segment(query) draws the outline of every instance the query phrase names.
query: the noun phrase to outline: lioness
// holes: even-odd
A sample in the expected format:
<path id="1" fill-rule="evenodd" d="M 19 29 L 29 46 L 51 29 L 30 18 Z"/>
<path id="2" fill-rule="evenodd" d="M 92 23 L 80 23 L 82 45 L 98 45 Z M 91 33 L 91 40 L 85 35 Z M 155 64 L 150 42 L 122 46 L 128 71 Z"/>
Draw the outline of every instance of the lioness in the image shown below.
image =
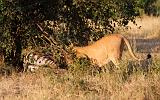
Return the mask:
<path id="1" fill-rule="evenodd" d="M 96 64 L 100 67 L 106 64 L 111 61 L 112 61 L 115 66 L 118 67 L 120 59 L 121 59 L 124 45 L 124 43 L 126 44 L 131 55 L 134 59 L 139 60 L 141 59 L 137 58 L 133 52 L 128 40 L 123 36 L 119 34 L 113 34 L 111 35 L 107 35 L 102 38 L 94 43 L 90 45 L 83 47 L 73 47 L 73 49 L 75 52 L 77 57 L 87 57 L 89 58 Z"/>

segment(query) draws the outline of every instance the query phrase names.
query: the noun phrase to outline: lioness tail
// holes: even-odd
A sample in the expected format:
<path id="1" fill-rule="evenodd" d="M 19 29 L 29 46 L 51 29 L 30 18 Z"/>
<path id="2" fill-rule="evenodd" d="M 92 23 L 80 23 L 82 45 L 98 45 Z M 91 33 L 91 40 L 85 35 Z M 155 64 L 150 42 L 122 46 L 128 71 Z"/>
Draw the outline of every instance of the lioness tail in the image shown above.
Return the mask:
<path id="1" fill-rule="evenodd" d="M 128 48 L 129 51 L 132 57 L 137 60 L 141 60 L 139 58 L 134 55 L 136 54 L 134 54 L 130 44 L 128 40 L 124 37 L 123 38 L 123 39 Z"/>

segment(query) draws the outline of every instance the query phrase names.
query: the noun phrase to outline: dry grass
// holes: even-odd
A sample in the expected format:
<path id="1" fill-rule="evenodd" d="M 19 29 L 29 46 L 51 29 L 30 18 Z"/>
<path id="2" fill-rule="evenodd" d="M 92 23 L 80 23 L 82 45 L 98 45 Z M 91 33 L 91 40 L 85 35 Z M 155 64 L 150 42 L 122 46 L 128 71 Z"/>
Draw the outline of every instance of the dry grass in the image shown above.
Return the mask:
<path id="1" fill-rule="evenodd" d="M 48 70 L 45 69 L 35 73 L 24 73 L 14 74 L 8 77 L 2 77 L 0 80 L 0 99 L 3 100 L 158 100 L 160 97 L 160 78 L 159 73 L 152 73 L 152 71 L 147 74 L 141 73 L 143 72 L 138 72 L 138 71 L 129 75 L 125 72 L 127 71 L 114 71 L 110 73 L 105 72 L 107 73 L 102 72 L 98 74 L 94 75 L 82 75 L 67 73 L 67 72 L 61 75 L 57 75 Z"/>
<path id="2" fill-rule="evenodd" d="M 160 17 L 156 17 L 152 16 L 148 17 L 150 16 L 143 16 L 141 17 L 136 19 L 136 23 L 137 25 L 134 24 L 130 22 L 129 25 L 128 23 L 129 28 L 128 30 L 124 30 L 125 32 L 130 34 L 132 35 L 136 35 L 138 37 L 142 36 L 143 37 L 152 39 L 150 38 L 160 38 Z"/>

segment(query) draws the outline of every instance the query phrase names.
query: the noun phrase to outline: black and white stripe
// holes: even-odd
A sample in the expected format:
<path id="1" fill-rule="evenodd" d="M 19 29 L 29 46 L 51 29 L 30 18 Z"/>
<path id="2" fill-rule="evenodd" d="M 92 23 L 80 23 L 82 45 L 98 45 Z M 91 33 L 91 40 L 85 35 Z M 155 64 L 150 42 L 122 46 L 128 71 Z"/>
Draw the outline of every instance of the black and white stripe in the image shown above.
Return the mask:
<path id="1" fill-rule="evenodd" d="M 51 56 L 38 54 L 31 52 L 32 53 L 28 53 L 28 54 L 24 56 L 23 63 L 24 71 L 30 70 L 32 72 L 36 70 L 41 66 L 50 66 L 51 68 L 55 68 L 56 66 L 55 62 L 52 58 Z"/>

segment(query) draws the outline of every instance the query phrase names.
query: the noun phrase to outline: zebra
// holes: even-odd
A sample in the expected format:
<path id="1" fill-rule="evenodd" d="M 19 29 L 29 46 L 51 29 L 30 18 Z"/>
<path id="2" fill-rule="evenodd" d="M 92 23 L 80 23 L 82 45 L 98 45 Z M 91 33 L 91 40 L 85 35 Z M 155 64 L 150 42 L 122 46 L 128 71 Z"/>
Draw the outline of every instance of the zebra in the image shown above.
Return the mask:
<path id="1" fill-rule="evenodd" d="M 52 68 L 56 68 L 56 66 L 55 62 L 50 55 L 44 55 L 33 52 L 31 52 L 29 53 L 23 57 L 23 63 L 24 71 L 30 70 L 28 71 L 34 72 L 38 69 L 39 69 L 40 66 L 50 66 Z"/>

